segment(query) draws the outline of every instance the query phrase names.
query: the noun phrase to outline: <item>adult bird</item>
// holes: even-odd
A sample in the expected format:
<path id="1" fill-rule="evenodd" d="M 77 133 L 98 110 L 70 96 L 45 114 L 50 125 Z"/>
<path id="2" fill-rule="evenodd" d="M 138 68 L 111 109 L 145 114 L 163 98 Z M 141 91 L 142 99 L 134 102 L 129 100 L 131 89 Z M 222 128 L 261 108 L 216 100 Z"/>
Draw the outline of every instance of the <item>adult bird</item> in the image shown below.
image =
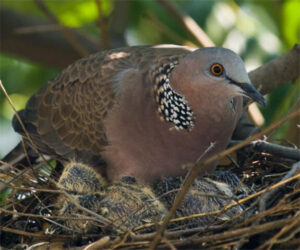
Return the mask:
<path id="1" fill-rule="evenodd" d="M 18 112 L 32 140 L 40 152 L 62 161 L 75 161 L 85 163 L 106 174 L 109 180 L 117 180 L 125 176 L 134 176 L 138 181 L 148 183 L 165 176 L 176 176 L 186 174 L 181 165 L 206 158 L 225 149 L 242 112 L 242 96 L 246 96 L 262 104 L 266 103 L 263 97 L 250 82 L 243 62 L 238 55 L 227 49 L 215 47 L 198 49 L 189 47 L 170 45 L 145 46 L 129 47 L 101 52 L 79 60 L 68 67 L 30 98 L 25 109 Z M 18 120 L 14 116 L 13 127 L 30 144 Z M 200 174 L 212 172 L 214 165 L 207 166 Z"/>

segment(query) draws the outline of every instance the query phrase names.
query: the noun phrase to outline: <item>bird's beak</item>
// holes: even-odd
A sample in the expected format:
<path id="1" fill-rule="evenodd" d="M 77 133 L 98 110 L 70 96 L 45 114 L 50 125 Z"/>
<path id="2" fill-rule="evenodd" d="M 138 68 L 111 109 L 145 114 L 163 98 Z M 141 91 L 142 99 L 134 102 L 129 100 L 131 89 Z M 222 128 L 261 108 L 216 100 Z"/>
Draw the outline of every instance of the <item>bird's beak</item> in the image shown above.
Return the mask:
<path id="1" fill-rule="evenodd" d="M 244 94 L 253 100 L 259 103 L 264 106 L 266 106 L 266 102 L 264 97 L 252 84 L 248 83 L 239 83 L 239 87 L 242 89 Z"/>
<path id="2" fill-rule="evenodd" d="M 231 84 L 235 84 L 236 85 L 242 89 L 243 93 L 244 94 L 253 100 L 259 103 L 264 106 L 266 106 L 266 102 L 264 96 L 250 83 L 242 83 L 234 81 L 234 80 L 227 77 Z"/>

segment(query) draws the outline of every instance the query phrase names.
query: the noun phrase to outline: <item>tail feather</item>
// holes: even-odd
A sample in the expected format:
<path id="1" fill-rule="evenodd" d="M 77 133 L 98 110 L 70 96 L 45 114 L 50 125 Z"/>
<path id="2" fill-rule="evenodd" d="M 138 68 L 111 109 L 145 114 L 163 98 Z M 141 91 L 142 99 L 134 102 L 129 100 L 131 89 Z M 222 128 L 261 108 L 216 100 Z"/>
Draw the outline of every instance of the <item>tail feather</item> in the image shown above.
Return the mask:
<path id="1" fill-rule="evenodd" d="M 27 145 L 23 146 L 22 142 L 20 142 L 1 160 L 11 165 L 21 164 L 27 166 L 31 165 L 31 163 L 35 162 L 35 161 L 38 157 L 38 155 Z M 2 169 L 2 167 L 0 164 L 0 169 Z"/>

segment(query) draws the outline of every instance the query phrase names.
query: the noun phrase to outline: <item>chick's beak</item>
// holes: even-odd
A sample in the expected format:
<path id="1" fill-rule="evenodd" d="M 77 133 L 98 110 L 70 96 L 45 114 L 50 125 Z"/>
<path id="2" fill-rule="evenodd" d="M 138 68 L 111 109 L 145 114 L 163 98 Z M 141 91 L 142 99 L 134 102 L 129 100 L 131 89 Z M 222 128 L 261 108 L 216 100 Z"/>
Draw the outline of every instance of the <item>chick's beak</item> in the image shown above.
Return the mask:
<path id="1" fill-rule="evenodd" d="M 264 106 L 266 106 L 266 102 L 264 97 L 252 84 L 248 83 L 238 83 L 239 87 L 242 89 L 244 94 L 253 100 L 259 103 Z"/>

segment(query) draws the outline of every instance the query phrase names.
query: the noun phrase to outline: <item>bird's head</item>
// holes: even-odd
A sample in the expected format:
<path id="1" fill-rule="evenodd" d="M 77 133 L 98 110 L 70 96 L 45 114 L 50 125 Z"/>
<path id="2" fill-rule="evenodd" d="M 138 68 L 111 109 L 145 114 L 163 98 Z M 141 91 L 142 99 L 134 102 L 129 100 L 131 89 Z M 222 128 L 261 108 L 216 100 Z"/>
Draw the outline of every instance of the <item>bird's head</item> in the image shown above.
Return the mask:
<path id="1" fill-rule="evenodd" d="M 251 83 L 242 60 L 239 56 L 230 50 L 222 48 L 213 47 L 196 50 L 186 56 L 179 62 L 175 61 L 171 63 L 162 65 L 154 72 L 154 94 L 156 102 L 158 106 L 158 112 L 162 120 L 174 123 L 176 129 L 185 129 L 190 130 L 194 125 L 194 117 L 193 108 L 201 106 L 201 102 L 207 105 L 214 105 L 216 100 L 220 100 L 230 103 L 235 96 L 245 96 L 265 106 L 265 99 Z"/>
<path id="2" fill-rule="evenodd" d="M 245 96 L 265 106 L 265 100 L 263 96 L 252 84 L 249 78 L 242 59 L 234 52 L 228 49 L 216 47 L 209 48 L 203 48 L 195 51 L 187 55 L 174 71 L 189 78 L 184 81 L 190 83 L 192 89 L 200 85 L 211 85 L 212 89 L 217 88 L 221 90 L 230 97 L 241 96 Z"/>

